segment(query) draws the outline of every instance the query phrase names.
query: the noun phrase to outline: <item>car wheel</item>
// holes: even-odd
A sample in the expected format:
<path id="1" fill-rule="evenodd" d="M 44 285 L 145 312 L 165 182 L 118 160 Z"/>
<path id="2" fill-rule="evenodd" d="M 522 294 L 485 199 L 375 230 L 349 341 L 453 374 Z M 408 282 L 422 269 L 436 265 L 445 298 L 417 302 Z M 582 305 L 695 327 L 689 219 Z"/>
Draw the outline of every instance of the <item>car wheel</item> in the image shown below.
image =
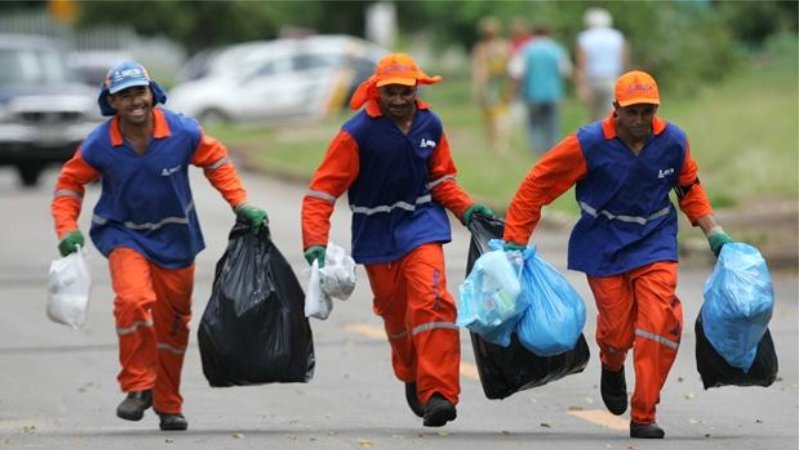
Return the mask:
<path id="1" fill-rule="evenodd" d="M 44 165 L 40 163 L 25 163 L 17 165 L 17 169 L 23 186 L 28 187 L 33 187 L 37 185 L 39 180 L 40 175 L 44 168 Z"/>
<path id="2" fill-rule="evenodd" d="M 207 109 L 200 113 L 197 118 L 203 126 L 211 126 L 230 122 L 229 116 L 223 112 L 217 109 Z"/>

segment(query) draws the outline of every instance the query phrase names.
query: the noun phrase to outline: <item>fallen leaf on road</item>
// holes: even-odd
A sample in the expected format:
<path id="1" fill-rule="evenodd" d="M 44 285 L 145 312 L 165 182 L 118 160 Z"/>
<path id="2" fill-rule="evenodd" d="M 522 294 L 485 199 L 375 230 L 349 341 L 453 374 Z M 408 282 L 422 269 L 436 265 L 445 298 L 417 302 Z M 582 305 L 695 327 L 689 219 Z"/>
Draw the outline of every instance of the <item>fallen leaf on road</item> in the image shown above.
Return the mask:
<path id="1" fill-rule="evenodd" d="M 541 421 L 540 426 L 546 428 L 551 428 L 551 427 L 548 423 L 542 422 Z"/>
<path id="2" fill-rule="evenodd" d="M 367 439 L 359 439 L 358 442 L 359 446 L 366 448 L 371 448 L 373 444 L 373 443 L 371 440 Z"/>
<path id="3" fill-rule="evenodd" d="M 233 433 L 232 436 L 232 438 L 236 439 L 240 439 L 244 438 L 244 435 L 240 433 Z"/>

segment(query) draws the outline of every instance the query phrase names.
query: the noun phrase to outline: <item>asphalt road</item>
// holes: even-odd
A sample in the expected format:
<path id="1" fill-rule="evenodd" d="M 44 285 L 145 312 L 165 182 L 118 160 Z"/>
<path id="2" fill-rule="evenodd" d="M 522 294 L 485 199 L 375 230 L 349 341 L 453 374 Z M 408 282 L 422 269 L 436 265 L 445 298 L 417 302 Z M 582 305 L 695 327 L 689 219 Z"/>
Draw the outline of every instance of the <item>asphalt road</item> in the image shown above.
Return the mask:
<path id="1" fill-rule="evenodd" d="M 605 411 L 598 390 L 599 364 L 593 339 L 595 308 L 582 274 L 569 272 L 567 277 L 583 296 L 589 313 L 585 331 L 593 355 L 585 372 L 497 401 L 486 400 L 478 380 L 468 334 L 463 332 L 462 394 L 457 421 L 441 429 L 424 428 L 405 404 L 402 384 L 394 379 L 380 321 L 371 313 L 371 299 L 364 271 L 359 267 L 359 286 L 347 302 L 336 301 L 331 317 L 325 321 L 312 320 L 317 360 L 315 378 L 307 384 L 283 384 L 211 389 L 202 374 L 195 328 L 209 296 L 215 262 L 223 252 L 234 215 L 198 172 L 194 178 L 195 200 L 208 246 L 198 259 L 191 340 L 183 375 L 184 411 L 191 424 L 188 432 L 159 432 L 156 418 L 149 410 L 141 422 L 126 422 L 115 417 L 115 407 L 122 398 L 115 379 L 118 367 L 109 276 L 105 259 L 92 248 L 90 265 L 94 281 L 88 327 L 78 331 L 48 321 L 44 311 L 48 263 L 57 255 L 49 204 L 56 172 L 48 172 L 40 189 L 19 190 L 12 170 L 0 170 L 1 252 L 0 263 L 0 448 L 19 449 L 360 449 L 503 449 L 526 448 L 555 449 L 797 449 L 798 400 L 797 395 L 797 274 L 773 274 L 778 303 L 770 326 L 780 360 L 780 379 L 768 389 L 731 387 L 703 390 L 695 364 L 693 324 L 700 306 L 702 287 L 711 267 L 695 263 L 681 266 L 679 293 L 684 305 L 686 328 L 681 349 L 662 396 L 658 420 L 668 433 L 664 441 L 653 442 L 628 439 L 628 415 L 616 418 Z M 300 275 L 305 266 L 300 247 L 299 206 L 305 187 L 250 174 L 243 175 L 253 203 L 268 209 L 275 241 Z M 456 292 L 465 270 L 469 234 L 456 222 L 453 242 L 446 246 L 450 292 Z M 535 240 L 545 258 L 564 270 L 566 234 L 540 229 Z M 333 218 L 333 240 L 348 247 L 349 217 L 342 201 Z M 99 185 L 89 189 L 80 223 L 86 232 Z M 628 385 L 632 385 L 632 366 L 628 359 Z"/>

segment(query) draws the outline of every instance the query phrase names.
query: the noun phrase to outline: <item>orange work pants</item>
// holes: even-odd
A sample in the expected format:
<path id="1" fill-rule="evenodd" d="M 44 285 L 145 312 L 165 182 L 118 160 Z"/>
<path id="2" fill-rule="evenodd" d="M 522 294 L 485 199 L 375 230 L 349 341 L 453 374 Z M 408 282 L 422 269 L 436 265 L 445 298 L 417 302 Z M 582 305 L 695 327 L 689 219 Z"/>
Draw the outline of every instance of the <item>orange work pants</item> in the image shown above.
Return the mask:
<path id="1" fill-rule="evenodd" d="M 182 366 L 188 342 L 194 272 L 194 264 L 181 269 L 169 269 L 158 266 L 130 248 L 121 247 L 113 250 L 108 257 L 113 287 L 115 292 L 114 313 L 119 343 L 119 357 L 122 368 L 117 377 L 123 392 L 153 389 L 153 406 L 157 411 L 167 413 L 180 413 L 182 406 L 182 398 L 179 393 Z"/>
<path id="2" fill-rule="evenodd" d="M 655 421 L 656 407 L 660 399 L 660 394 L 676 356 L 679 346 L 683 323 L 683 317 L 681 304 L 675 293 L 677 281 L 677 262 L 657 262 L 633 270 L 622 275 L 602 277 L 588 276 L 588 283 L 593 292 L 598 310 L 596 339 L 599 346 L 601 363 L 611 371 L 622 370 L 628 349 L 632 347 L 635 373 L 635 387 L 631 402 L 631 419 L 639 423 L 651 423 Z"/>
<path id="3" fill-rule="evenodd" d="M 366 265 L 366 269 L 374 296 L 373 312 L 382 317 L 392 352 L 392 363 L 396 377 L 405 383 L 416 382 L 418 398 L 424 405 L 435 392 L 440 394 L 452 403 L 457 404 L 459 395 L 460 335 L 456 324 L 456 303 L 447 290 L 443 249 L 440 243 L 422 245 L 398 260 L 387 264 Z"/>

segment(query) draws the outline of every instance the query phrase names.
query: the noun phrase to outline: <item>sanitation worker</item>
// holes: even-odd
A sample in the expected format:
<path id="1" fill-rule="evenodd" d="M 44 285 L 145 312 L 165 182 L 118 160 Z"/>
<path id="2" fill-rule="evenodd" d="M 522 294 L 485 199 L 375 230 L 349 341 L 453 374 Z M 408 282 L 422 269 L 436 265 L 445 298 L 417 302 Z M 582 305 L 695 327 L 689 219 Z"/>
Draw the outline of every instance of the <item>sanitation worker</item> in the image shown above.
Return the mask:
<path id="1" fill-rule="evenodd" d="M 334 138 L 312 180 L 302 206 L 302 232 L 305 257 L 310 264 L 315 260 L 323 266 L 331 216 L 337 198 L 347 191 L 347 201 L 352 212 L 352 256 L 356 262 L 365 265 L 374 298 L 373 311 L 383 319 L 390 346 L 395 377 L 405 383 L 406 399 L 413 412 L 423 419 L 424 426 L 439 427 L 455 419 L 460 388 L 459 381 L 460 347 L 456 316 L 456 303 L 448 291 L 443 251 L 443 245 L 452 239 L 446 208 L 467 225 L 475 213 L 494 215 L 487 207 L 474 201 L 455 181 L 456 169 L 441 119 L 417 95 L 417 86 L 437 83 L 441 78 L 426 75 L 407 54 L 390 54 L 379 61 L 373 75 L 359 86 L 349 102 L 352 109 L 365 107 L 348 120 Z"/>
<path id="2" fill-rule="evenodd" d="M 698 170 L 684 131 L 656 115 L 660 101 L 659 89 L 653 77 L 641 71 L 631 71 L 620 76 L 615 83 L 613 110 L 605 119 L 585 126 L 556 145 L 528 172 L 509 206 L 504 235 L 506 251 L 524 248 L 539 220 L 542 206 L 550 203 L 576 183 L 576 198 L 582 214 L 572 232 L 568 248 L 568 268 L 586 273 L 598 310 L 596 338 L 600 349 L 602 399 L 611 413 L 621 416 L 628 407 L 625 368 L 626 355 L 632 348 L 635 385 L 631 400 L 630 436 L 634 438 L 664 438 L 665 432 L 656 422 L 656 406 L 679 347 L 683 324 L 681 304 L 675 293 L 677 281 L 677 213 L 669 198 L 670 191 L 676 191 L 679 206 L 694 226 L 699 226 L 708 238 L 711 249 L 717 256 L 723 245 L 732 241 L 714 218 L 711 205 L 698 177 Z"/>
<path id="3" fill-rule="evenodd" d="M 100 91 L 98 102 L 102 114 L 111 118 L 92 131 L 61 170 L 51 207 L 61 255 L 66 255 L 85 245 L 85 239 L 77 224 L 86 184 L 101 179 L 102 192 L 93 212 L 90 235 L 95 246 L 108 259 L 115 298 L 114 310 L 121 368 L 117 378 L 125 397 L 116 410 L 117 416 L 126 420 L 139 421 L 151 405 L 159 417 L 161 430 L 186 430 L 189 424 L 182 414 L 183 400 L 179 392 L 182 366 L 188 341 L 195 256 L 205 247 L 189 183 L 188 169 L 191 164 L 202 168 L 206 177 L 230 205 L 235 213 L 248 221 L 255 232 L 267 218 L 266 212 L 248 204 L 245 190 L 223 144 L 204 133 L 195 120 L 156 106 L 166 101 L 166 95 L 141 64 L 129 60 L 114 67 L 108 73 Z"/>

